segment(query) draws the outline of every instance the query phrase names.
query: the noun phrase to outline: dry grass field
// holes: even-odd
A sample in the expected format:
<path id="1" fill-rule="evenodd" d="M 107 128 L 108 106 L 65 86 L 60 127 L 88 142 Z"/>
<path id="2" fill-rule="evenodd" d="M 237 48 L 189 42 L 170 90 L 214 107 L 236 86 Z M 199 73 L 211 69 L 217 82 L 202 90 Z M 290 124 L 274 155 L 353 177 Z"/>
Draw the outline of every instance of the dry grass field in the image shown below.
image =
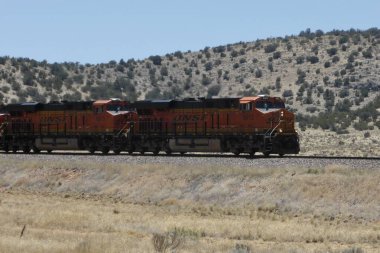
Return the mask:
<path id="1" fill-rule="evenodd" d="M 380 131 L 379 129 L 364 131 L 356 131 L 351 128 L 348 134 L 338 134 L 332 131 L 317 129 L 306 129 L 306 131 L 300 131 L 301 155 L 310 155 L 333 156 L 344 156 L 367 157 L 380 157 Z M 368 137 L 364 137 L 367 132 Z"/>
<path id="2" fill-rule="evenodd" d="M 293 168 L 257 168 L 253 167 L 204 165 L 144 164 L 108 163 L 79 161 L 41 161 L 30 156 L 26 161 L 9 156 L 0 156 L 0 252 L 157 252 L 331 252 L 336 253 L 379 252 L 380 248 L 380 183 L 380 174 L 378 168 L 356 168 L 333 163 L 320 168 L 305 168 L 301 165 Z"/>

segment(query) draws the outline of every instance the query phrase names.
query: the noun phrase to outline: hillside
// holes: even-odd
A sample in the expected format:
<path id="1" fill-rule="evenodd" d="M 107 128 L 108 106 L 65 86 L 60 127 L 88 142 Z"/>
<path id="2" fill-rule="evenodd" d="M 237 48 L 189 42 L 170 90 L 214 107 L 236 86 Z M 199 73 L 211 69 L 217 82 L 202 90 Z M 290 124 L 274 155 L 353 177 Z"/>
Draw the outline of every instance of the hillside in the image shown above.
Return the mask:
<path id="1" fill-rule="evenodd" d="M 380 89 L 380 29 L 372 28 L 364 31 L 357 30 L 341 31 L 336 30 L 326 33 L 319 30 L 312 32 L 308 29 L 297 36 L 288 36 L 284 38 L 271 38 L 249 42 L 244 42 L 211 48 L 207 47 L 197 52 L 176 52 L 162 56 L 152 56 L 144 60 L 129 59 L 94 65 L 74 63 L 49 63 L 45 61 L 40 62 L 25 58 L 0 57 L 0 99 L 5 103 L 29 101 L 76 100 L 121 97 L 129 100 L 161 98 L 176 98 L 206 96 L 245 96 L 263 93 L 285 97 L 290 108 L 298 114 L 301 130 L 310 127 L 326 129 L 346 134 L 351 126 L 358 130 L 373 130 L 380 126 L 378 117 L 380 105 L 379 98 L 375 99 Z"/>

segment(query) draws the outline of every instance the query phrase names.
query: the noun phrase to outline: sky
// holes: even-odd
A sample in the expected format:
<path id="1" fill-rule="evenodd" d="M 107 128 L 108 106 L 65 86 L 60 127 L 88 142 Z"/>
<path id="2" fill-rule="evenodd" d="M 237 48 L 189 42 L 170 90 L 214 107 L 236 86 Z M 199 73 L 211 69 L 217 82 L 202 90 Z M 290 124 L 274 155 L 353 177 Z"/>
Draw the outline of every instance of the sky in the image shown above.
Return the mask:
<path id="1" fill-rule="evenodd" d="M 364 30 L 373 27 L 380 28 L 380 0 L 272 0 L 268 1 L 262 0 L 146 0 L 0 0 L 0 56 L 25 57 L 40 61 L 45 60 L 49 62 L 73 62 L 97 64 L 114 60 L 143 59 L 152 55 L 163 55 L 177 51 L 197 51 L 207 46 L 215 46 L 242 41 L 246 42 L 288 35 L 298 35 L 300 31 L 309 28 L 313 31 L 320 29 L 326 32 L 334 29 L 345 30 L 352 28 Z"/>

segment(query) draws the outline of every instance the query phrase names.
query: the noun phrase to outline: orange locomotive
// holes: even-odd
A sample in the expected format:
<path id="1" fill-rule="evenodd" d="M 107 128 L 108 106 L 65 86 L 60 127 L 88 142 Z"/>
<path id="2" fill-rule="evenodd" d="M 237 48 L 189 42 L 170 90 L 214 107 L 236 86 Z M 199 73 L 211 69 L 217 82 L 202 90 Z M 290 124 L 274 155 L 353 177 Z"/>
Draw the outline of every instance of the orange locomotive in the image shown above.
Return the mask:
<path id="1" fill-rule="evenodd" d="M 136 151 L 143 153 L 147 151 L 157 153 L 162 150 L 168 153 L 175 152 L 232 152 L 237 155 L 241 153 L 248 153 L 252 155 L 256 152 L 262 152 L 266 157 L 270 154 L 297 154 L 299 150 L 299 144 L 298 135 L 294 127 L 294 114 L 285 109 L 285 105 L 281 98 L 265 96 L 253 97 L 204 99 L 170 100 L 137 101 L 130 106 L 138 111 L 139 119 L 138 124 L 133 126 L 132 137 L 132 146 L 129 147 L 131 152 Z"/>
<path id="2" fill-rule="evenodd" d="M 34 103 L 11 104 L 3 108 L 4 113 L 0 115 L 0 148 L 8 152 L 22 150 L 27 153 L 32 149 L 37 153 L 41 150 L 87 150 L 91 152 L 100 151 L 105 154 L 112 150 L 115 154 L 123 151 L 144 153 L 149 152 L 157 154 L 161 151 L 168 153 L 177 152 L 181 153 L 192 152 L 231 152 L 235 154 L 261 152 L 265 155 L 274 154 L 295 154 L 299 152 L 299 145 L 298 136 L 294 128 L 294 114 L 286 110 L 283 102 L 279 97 L 259 96 L 258 97 L 170 100 L 138 101 L 132 104 L 117 99 L 103 100 L 92 102 L 55 102 L 46 104 Z"/>
<path id="3" fill-rule="evenodd" d="M 129 127 L 129 121 L 137 120 L 137 113 L 125 110 L 127 103 L 115 99 L 113 100 L 102 100 L 94 102 L 54 102 L 46 104 L 35 103 L 9 104 L 2 109 L 7 113 L 0 114 L 0 122 L 1 148 L 7 152 L 11 149 L 14 153 L 21 149 L 24 153 L 29 153 L 31 149 L 36 153 L 46 149 L 49 153 L 53 150 L 88 150 L 92 153 L 99 150 L 107 154 L 111 148 L 116 154 L 124 150 L 125 138 L 123 134 Z"/>

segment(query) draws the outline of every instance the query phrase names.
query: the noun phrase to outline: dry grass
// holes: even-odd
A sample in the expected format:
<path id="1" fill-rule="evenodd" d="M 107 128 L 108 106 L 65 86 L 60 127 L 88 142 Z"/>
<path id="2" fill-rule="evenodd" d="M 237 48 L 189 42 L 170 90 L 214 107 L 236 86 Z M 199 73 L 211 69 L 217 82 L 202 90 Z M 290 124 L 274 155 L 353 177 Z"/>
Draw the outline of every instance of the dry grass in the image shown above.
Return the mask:
<path id="1" fill-rule="evenodd" d="M 77 163 L 63 164 L 48 162 L 43 164 L 32 160 L 25 162 L 8 159 L 0 161 L 0 252 L 154 252 L 153 235 L 170 236 L 176 233 L 181 239 L 176 252 L 242 252 L 249 249 L 253 252 L 353 252 L 357 247 L 366 252 L 378 252 L 380 245 L 380 196 L 375 193 L 380 191 L 380 175 L 377 170 L 361 169 L 330 165 L 322 169 L 256 169 L 252 168 L 200 166 L 196 168 L 146 164 L 129 166 L 122 164 Z M 25 224 L 25 231 L 20 239 L 20 234 Z"/>
<path id="2" fill-rule="evenodd" d="M 326 130 L 325 131 L 318 129 L 309 129 L 300 132 L 301 140 L 301 155 L 315 155 L 338 156 L 346 156 L 369 157 L 380 157 L 380 130 L 375 128 L 375 130 L 361 131 L 357 131 L 353 129 L 349 129 L 349 134 L 337 134 L 334 132 Z M 366 132 L 370 133 L 370 137 L 366 138 L 363 136 Z"/>

